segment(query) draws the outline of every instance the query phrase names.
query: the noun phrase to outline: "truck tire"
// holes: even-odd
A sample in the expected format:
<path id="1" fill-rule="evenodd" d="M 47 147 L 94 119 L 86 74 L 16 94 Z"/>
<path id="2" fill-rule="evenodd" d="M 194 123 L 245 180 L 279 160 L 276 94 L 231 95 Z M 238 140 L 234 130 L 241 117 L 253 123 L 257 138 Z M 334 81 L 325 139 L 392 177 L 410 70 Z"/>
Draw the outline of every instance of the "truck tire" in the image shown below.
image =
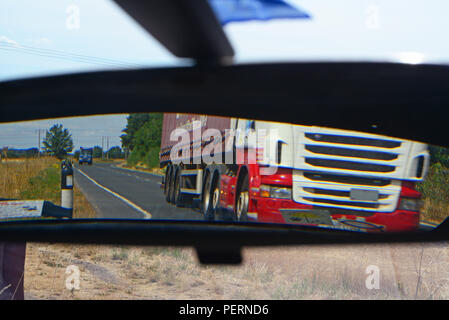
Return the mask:
<path id="1" fill-rule="evenodd" d="M 181 169 L 179 168 L 176 173 L 175 177 L 174 188 L 174 201 L 173 203 L 178 207 L 183 207 L 185 206 L 184 202 L 184 198 L 182 193 L 181 192 Z"/>
<path id="2" fill-rule="evenodd" d="M 222 171 L 220 168 L 215 171 L 214 176 L 212 180 L 211 193 L 211 207 L 213 214 L 215 220 L 226 221 L 232 221 L 233 217 L 231 212 L 221 207 L 220 203 L 221 195 L 221 181 Z"/>
<path id="3" fill-rule="evenodd" d="M 205 182 L 203 195 L 202 200 L 202 210 L 204 218 L 204 220 L 209 221 L 213 221 L 215 218 L 214 211 L 212 210 L 211 193 L 211 184 L 212 180 L 211 178 L 211 174 L 207 174 L 207 177 Z"/>
<path id="4" fill-rule="evenodd" d="M 169 194 L 170 178 L 172 167 L 170 166 L 168 166 L 166 170 L 165 176 L 164 187 L 164 193 L 166 201 L 169 202 Z"/>
<path id="5" fill-rule="evenodd" d="M 236 220 L 241 221 L 248 221 L 247 212 L 248 212 L 249 202 L 249 178 L 247 173 L 243 179 L 242 184 L 239 191 L 236 203 L 236 207 L 235 212 L 236 216 Z"/>
<path id="6" fill-rule="evenodd" d="M 177 165 L 175 168 L 175 165 L 172 169 L 170 176 L 169 195 L 169 203 L 175 203 L 175 189 L 176 175 L 178 170 Z"/>
<path id="7" fill-rule="evenodd" d="M 220 182 L 218 177 L 218 180 L 213 184 L 211 192 L 211 209 L 213 212 L 214 217 L 219 217 L 220 215 Z"/>

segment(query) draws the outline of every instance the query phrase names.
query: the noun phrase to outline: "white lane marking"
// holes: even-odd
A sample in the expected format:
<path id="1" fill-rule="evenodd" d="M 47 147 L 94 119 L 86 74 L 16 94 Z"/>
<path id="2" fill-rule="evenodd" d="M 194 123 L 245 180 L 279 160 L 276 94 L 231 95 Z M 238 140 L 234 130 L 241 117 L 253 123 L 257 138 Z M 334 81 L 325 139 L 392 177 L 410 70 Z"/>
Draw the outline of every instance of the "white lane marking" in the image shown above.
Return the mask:
<path id="1" fill-rule="evenodd" d="M 116 166 L 110 167 L 112 166 L 106 167 L 108 168 L 97 166 L 96 168 L 107 171 L 116 173 L 122 175 L 124 175 L 135 178 L 135 179 L 143 181 L 156 183 L 158 184 L 162 184 L 159 182 L 157 182 L 150 179 L 140 177 L 136 175 L 124 172 L 122 171 L 127 170 L 138 173 L 144 173 L 150 175 L 154 177 L 162 177 L 162 175 L 159 175 L 151 173 L 143 172 L 135 170 L 125 168 L 121 168 Z M 114 168 L 116 169 L 118 170 L 114 170 Z"/>
<path id="2" fill-rule="evenodd" d="M 422 221 L 421 220 L 420 225 L 422 225 L 428 227 L 436 228 L 438 225 L 436 224 L 426 222 Z"/>
<path id="3" fill-rule="evenodd" d="M 126 170 L 134 172 L 139 173 L 147 174 L 155 177 L 161 177 L 165 176 L 163 174 L 159 174 L 148 172 L 127 168 L 115 166 L 114 167 L 120 170 Z"/>
<path id="4" fill-rule="evenodd" d="M 151 213 L 150 213 L 139 206 L 135 204 L 129 200 L 111 190 L 104 186 L 100 184 L 90 177 L 80 169 L 76 168 L 78 171 L 93 183 L 102 189 L 108 192 L 126 203 L 130 206 L 142 213 L 146 215 L 146 219 L 151 219 L 152 217 Z"/>

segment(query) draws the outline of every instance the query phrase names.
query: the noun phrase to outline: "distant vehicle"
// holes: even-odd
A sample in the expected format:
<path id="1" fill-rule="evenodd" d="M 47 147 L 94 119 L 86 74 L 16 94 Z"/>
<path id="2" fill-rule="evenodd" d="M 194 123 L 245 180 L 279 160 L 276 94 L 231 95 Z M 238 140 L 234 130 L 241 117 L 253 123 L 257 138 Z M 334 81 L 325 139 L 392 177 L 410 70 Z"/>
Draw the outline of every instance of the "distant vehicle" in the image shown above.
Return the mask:
<path id="1" fill-rule="evenodd" d="M 82 165 L 83 163 L 87 163 L 88 165 L 92 165 L 93 153 L 93 149 L 91 148 L 80 148 L 79 164 Z"/>

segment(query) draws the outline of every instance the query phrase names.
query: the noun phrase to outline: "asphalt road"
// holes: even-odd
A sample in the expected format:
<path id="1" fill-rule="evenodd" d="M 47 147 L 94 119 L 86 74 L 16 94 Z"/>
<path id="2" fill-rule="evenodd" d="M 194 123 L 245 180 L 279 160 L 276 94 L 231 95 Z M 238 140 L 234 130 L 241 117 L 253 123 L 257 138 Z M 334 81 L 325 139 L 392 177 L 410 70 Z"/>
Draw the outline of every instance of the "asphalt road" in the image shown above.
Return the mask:
<path id="1" fill-rule="evenodd" d="M 112 164 L 99 163 L 95 163 L 91 165 L 76 165 L 74 172 L 75 183 L 81 190 L 87 199 L 97 212 L 98 218 L 128 219 L 162 219 L 199 220 L 203 219 L 201 213 L 197 210 L 189 208 L 179 208 L 167 203 L 164 196 L 163 191 L 160 187 L 161 177 L 150 173 L 135 171 L 116 167 Z"/>
<path id="2" fill-rule="evenodd" d="M 149 173 L 120 168 L 112 164 L 104 163 L 95 163 L 92 165 L 76 165 L 74 170 L 75 182 L 87 199 L 97 212 L 97 218 L 135 219 L 202 220 L 203 218 L 199 210 L 190 208 L 179 208 L 167 203 L 164 196 L 163 191 L 160 187 L 161 180 L 160 176 Z M 421 230 L 430 230 L 435 227 L 427 223 L 423 223 L 419 226 Z"/>

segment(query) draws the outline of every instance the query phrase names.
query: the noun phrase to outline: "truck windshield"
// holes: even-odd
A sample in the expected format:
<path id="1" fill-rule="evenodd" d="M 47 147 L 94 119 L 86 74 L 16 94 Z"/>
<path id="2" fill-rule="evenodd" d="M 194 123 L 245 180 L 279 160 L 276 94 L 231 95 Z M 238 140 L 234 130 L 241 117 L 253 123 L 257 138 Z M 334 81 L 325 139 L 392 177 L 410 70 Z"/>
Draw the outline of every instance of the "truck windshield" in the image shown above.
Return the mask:
<path id="1" fill-rule="evenodd" d="M 45 202 L 53 202 L 72 218 L 164 219 L 221 221 L 235 221 L 245 223 L 277 223 L 370 232 L 430 230 L 447 218 L 449 151 L 444 148 L 392 137 L 330 128 L 215 116 L 186 114 L 137 113 L 120 115 L 68 118 L 5 124 L 0 125 L 0 142 L 1 152 L 0 173 L 2 186 L 0 198 L 12 200 L 0 202 L 0 219 L 21 219 L 29 217 L 33 213 L 22 209 L 34 205 L 36 216 L 45 217 Z"/>

